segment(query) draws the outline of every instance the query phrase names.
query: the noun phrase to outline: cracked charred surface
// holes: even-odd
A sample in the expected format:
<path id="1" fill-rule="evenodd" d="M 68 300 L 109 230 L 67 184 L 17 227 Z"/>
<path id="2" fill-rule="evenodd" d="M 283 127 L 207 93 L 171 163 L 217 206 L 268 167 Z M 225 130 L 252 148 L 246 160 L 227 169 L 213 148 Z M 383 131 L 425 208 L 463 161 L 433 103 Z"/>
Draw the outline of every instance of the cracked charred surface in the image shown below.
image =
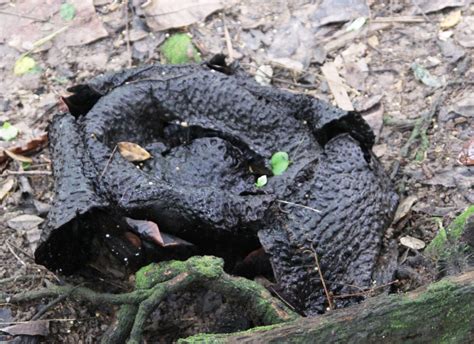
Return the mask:
<path id="1" fill-rule="evenodd" d="M 333 294 L 357 292 L 359 288 L 369 288 L 377 272 L 392 268 L 379 266 L 382 238 L 396 208 L 397 197 L 371 149 L 374 139 L 371 130 L 359 115 L 342 111 L 314 98 L 259 85 L 237 68 L 223 68 L 226 73 L 215 71 L 217 66 L 205 65 L 169 66 L 155 65 L 98 77 L 71 90 L 76 93 L 66 100 L 72 114 L 55 115 L 50 131 L 56 190 L 53 207 L 43 231 L 42 243 L 36 251 L 36 261 L 52 269 L 71 273 L 94 259 L 97 252 L 93 247 L 109 246 L 117 257 L 126 256 L 125 264 L 140 266 L 151 260 L 172 259 L 195 252 L 177 253 L 178 248 L 159 248 L 142 238 L 138 245 L 110 244 L 113 238 L 125 238 L 130 230 L 124 217 L 150 220 L 159 224 L 161 230 L 194 243 L 197 252 L 224 256 L 229 265 L 262 245 L 269 256 L 282 295 L 301 312 L 308 315 L 324 312 L 326 301 L 315 262 L 317 253 L 323 275 Z M 119 141 L 134 142 L 148 149 L 153 158 L 137 166 L 113 151 Z M 275 151 L 287 151 L 292 162 L 283 175 L 269 177 L 264 189 L 255 188 L 255 181 L 262 173 L 271 176 L 270 158 Z M 355 299 L 345 299 L 335 304 L 342 307 Z"/>

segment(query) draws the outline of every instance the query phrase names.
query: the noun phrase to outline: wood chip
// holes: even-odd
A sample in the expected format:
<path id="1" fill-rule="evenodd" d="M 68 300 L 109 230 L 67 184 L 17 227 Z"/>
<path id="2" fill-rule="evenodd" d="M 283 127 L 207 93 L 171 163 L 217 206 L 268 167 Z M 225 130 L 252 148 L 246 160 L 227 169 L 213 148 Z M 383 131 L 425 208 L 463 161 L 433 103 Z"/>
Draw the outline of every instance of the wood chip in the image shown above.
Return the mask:
<path id="1" fill-rule="evenodd" d="M 333 94 L 337 106 L 344 110 L 353 112 L 354 108 L 350 99 L 347 92 L 346 87 L 335 66 L 333 62 L 326 62 L 321 68 L 323 74 L 327 81 L 332 94 Z"/>

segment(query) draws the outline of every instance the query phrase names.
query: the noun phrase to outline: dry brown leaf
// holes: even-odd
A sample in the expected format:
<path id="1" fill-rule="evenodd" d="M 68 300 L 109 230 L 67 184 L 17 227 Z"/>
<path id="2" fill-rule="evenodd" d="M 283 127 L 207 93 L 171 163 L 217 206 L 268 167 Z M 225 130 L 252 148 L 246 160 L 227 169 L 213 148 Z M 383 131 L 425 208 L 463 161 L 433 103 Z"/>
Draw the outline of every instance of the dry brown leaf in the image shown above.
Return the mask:
<path id="1" fill-rule="evenodd" d="M 453 11 L 441 21 L 440 26 L 441 29 L 448 29 L 453 27 L 457 25 L 461 20 L 461 10 L 457 10 Z"/>
<path id="2" fill-rule="evenodd" d="M 426 245 L 422 240 L 409 236 L 405 236 L 400 238 L 400 243 L 404 246 L 414 250 L 419 250 L 423 249 Z"/>
<path id="3" fill-rule="evenodd" d="M 24 144 L 17 146 L 10 147 L 8 150 L 13 153 L 16 154 L 22 154 L 40 149 L 46 145 L 48 141 L 48 137 L 46 133 L 43 134 L 31 140 Z M 5 152 L 5 150 L 0 150 L 0 163 L 4 162 L 8 159 L 8 155 Z"/>
<path id="4" fill-rule="evenodd" d="M 23 214 L 11 219 L 7 221 L 8 226 L 13 229 L 18 230 L 22 230 L 27 231 L 36 228 L 43 222 L 44 222 L 44 219 L 35 215 L 25 214 Z"/>
<path id="5" fill-rule="evenodd" d="M 117 144 L 120 154 L 127 160 L 133 162 L 137 162 L 144 161 L 150 158 L 152 158 L 151 157 L 150 153 L 137 144 L 130 142 L 120 142 Z"/>
<path id="6" fill-rule="evenodd" d="M 14 160 L 17 161 L 25 163 L 31 163 L 34 161 L 30 158 L 19 154 L 17 154 L 7 149 L 5 151 L 6 156 L 7 155 Z"/>
<path id="7" fill-rule="evenodd" d="M 49 320 L 37 320 L 35 321 L 30 321 L 16 324 L 0 328 L 0 331 L 7 333 L 13 336 L 21 335 L 34 336 L 41 336 L 46 337 L 49 333 Z"/>
<path id="8" fill-rule="evenodd" d="M 190 25 L 196 22 L 203 21 L 206 17 L 212 13 L 222 9 L 226 3 L 224 0 L 161 0 L 159 1 L 153 1 L 148 5 L 143 8 L 146 20 L 146 22 L 151 29 L 158 31 L 166 30 L 172 28 L 177 28 Z"/>
<path id="9" fill-rule="evenodd" d="M 402 201 L 400 203 L 396 211 L 394 218 L 393 223 L 396 223 L 406 216 L 410 210 L 413 205 L 418 199 L 416 196 L 412 195 L 413 196 L 409 196 Z"/>
<path id="10" fill-rule="evenodd" d="M 148 239 L 152 241 L 160 246 L 164 247 L 165 243 L 161 235 L 159 228 L 157 224 L 151 221 L 131 219 L 132 218 L 126 218 L 128 225 L 138 234 L 142 237 Z"/>
<path id="11" fill-rule="evenodd" d="M 0 201 L 2 201 L 8 194 L 11 191 L 15 184 L 15 179 L 10 177 L 0 184 Z"/>
<path id="12" fill-rule="evenodd" d="M 344 110 L 353 112 L 354 108 L 350 99 L 347 92 L 346 87 L 337 70 L 333 62 L 326 62 L 321 68 L 321 70 L 328 83 L 330 89 L 335 99 L 337 106 Z"/>

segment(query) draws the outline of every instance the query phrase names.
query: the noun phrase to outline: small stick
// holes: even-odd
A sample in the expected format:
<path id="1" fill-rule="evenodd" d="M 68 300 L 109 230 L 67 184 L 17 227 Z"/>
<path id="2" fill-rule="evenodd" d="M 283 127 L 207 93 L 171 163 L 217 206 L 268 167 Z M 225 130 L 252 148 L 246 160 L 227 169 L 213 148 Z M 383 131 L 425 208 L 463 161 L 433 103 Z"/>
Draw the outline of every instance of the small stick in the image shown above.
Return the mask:
<path id="1" fill-rule="evenodd" d="M 321 211 L 311 207 L 296 203 L 288 201 L 280 200 L 276 200 L 277 202 L 285 204 L 299 207 L 316 212 L 316 213 L 320 213 Z"/>
<path id="2" fill-rule="evenodd" d="M 399 280 L 394 280 L 383 285 L 367 289 L 357 293 L 348 294 L 344 294 L 338 295 L 333 296 L 333 298 L 346 298 L 358 296 L 366 296 L 372 292 L 378 289 L 383 288 L 389 286 L 393 284 L 398 284 L 399 282 Z"/>
<path id="3" fill-rule="evenodd" d="M 128 0 L 124 2 L 125 8 L 125 18 L 126 22 L 125 25 L 125 29 L 126 33 L 125 34 L 126 42 L 126 46 L 128 58 L 128 68 L 132 67 L 132 55 L 130 43 L 130 39 L 129 20 L 129 2 Z"/>
<path id="4" fill-rule="evenodd" d="M 8 242 L 7 240 L 6 244 L 9 250 L 13 255 L 22 265 L 26 267 L 26 263 L 16 254 Z"/>
<path id="5" fill-rule="evenodd" d="M 5 11 L 0 11 L 1 14 L 9 15 L 14 16 L 21 18 L 28 19 L 36 21 L 44 22 L 48 22 L 46 21 L 48 20 L 40 18 L 27 15 L 14 13 L 9 12 Z"/>
<path id="6" fill-rule="evenodd" d="M 234 59 L 234 52 L 230 35 L 226 24 L 226 23 L 224 15 L 222 19 L 223 20 L 224 28 L 224 36 L 226 41 L 226 45 L 229 57 L 230 62 L 232 62 Z"/>
<path id="7" fill-rule="evenodd" d="M 53 174 L 52 173 L 51 171 L 43 170 L 23 171 L 16 171 L 6 170 L 2 176 L 13 175 L 25 176 L 40 175 L 44 175 L 48 176 Z"/>
<path id="8" fill-rule="evenodd" d="M 103 179 L 102 178 L 106 171 L 114 155 L 117 148 L 117 146 L 116 144 L 107 162 L 105 167 L 100 176 L 99 179 Z"/>
<path id="9" fill-rule="evenodd" d="M 315 259 L 315 263 L 317 268 L 320 279 L 322 283 L 325 294 L 328 301 L 328 306 L 330 310 L 334 310 L 334 306 L 332 302 L 332 298 L 327 288 L 324 277 L 321 270 L 318 257 L 315 249 L 313 245 L 311 245 L 312 250 L 311 250 L 313 254 Z"/>

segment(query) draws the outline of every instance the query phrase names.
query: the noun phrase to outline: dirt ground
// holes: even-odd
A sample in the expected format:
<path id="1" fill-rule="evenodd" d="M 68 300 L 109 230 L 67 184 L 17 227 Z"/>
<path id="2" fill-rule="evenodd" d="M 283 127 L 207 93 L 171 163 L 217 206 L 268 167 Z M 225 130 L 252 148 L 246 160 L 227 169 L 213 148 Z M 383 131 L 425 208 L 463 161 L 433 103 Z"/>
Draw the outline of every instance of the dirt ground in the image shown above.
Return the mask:
<path id="1" fill-rule="evenodd" d="M 395 239 L 413 237 L 428 245 L 440 227 L 449 224 L 454 217 L 474 202 L 474 95 L 473 90 L 474 6 L 470 0 L 424 1 L 358 1 L 249 0 L 233 1 L 211 1 L 197 10 L 185 0 L 163 1 L 184 6 L 174 14 L 156 8 L 153 1 L 118 1 L 0 0 L 0 123 L 8 122 L 20 131 L 11 141 L 0 139 L 0 292 L 10 294 L 67 282 L 112 292 L 130 290 L 130 281 L 112 281 L 93 276 L 71 277 L 57 276 L 33 262 L 33 253 L 39 238 L 41 219 L 45 219 L 52 196 L 51 162 L 44 137 L 49 121 L 58 110 L 60 96 L 67 94 L 66 89 L 101 73 L 162 61 L 161 44 L 173 33 L 184 32 L 189 34 L 204 60 L 223 52 L 262 81 L 293 92 L 303 92 L 342 107 L 362 112 L 378 136 L 374 151 L 381 160 L 401 197 L 401 207 L 389 232 Z M 49 320 L 49 333 L 45 342 L 95 343 L 111 322 L 116 310 L 66 300 L 49 308 L 40 318 Z M 424 253 L 401 245 L 399 262 L 413 261 L 398 291 L 405 291 L 427 283 L 436 277 L 428 261 L 416 258 Z M 50 300 L 45 300 L 40 304 L 0 304 L 0 328 L 8 323 L 30 321 Z M 23 74 L 19 62 L 23 55 L 32 58 L 36 64 Z M 19 146 L 15 151 L 32 158 L 32 162 L 25 162 L 21 156 L 8 157 L 1 150 Z"/>

